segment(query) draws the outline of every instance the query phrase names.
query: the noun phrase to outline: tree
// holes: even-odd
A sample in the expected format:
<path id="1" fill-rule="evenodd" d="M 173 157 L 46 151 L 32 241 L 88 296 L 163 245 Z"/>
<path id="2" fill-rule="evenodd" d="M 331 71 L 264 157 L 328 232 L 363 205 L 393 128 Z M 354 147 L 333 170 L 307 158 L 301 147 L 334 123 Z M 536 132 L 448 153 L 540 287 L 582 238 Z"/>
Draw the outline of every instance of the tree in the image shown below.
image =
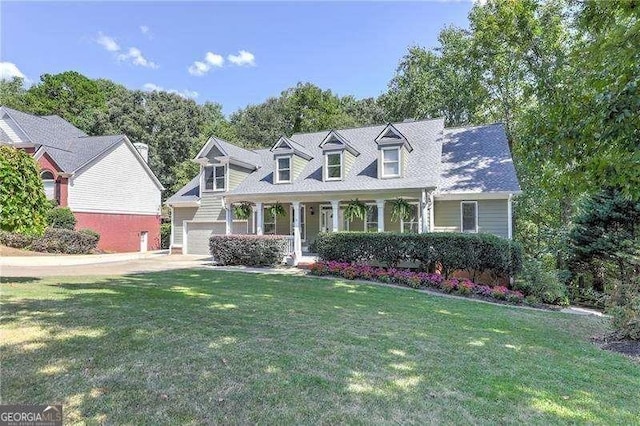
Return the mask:
<path id="1" fill-rule="evenodd" d="M 614 324 L 623 337 L 640 339 L 640 201 L 635 201 L 625 197 L 619 188 L 608 187 L 586 199 L 579 214 L 575 217 L 574 224 L 569 235 L 569 252 L 576 265 L 591 265 L 595 262 L 601 262 L 606 272 L 606 278 L 613 284 L 607 287 L 609 293 L 610 309 L 614 317 Z"/>
<path id="2" fill-rule="evenodd" d="M 24 109 L 24 96 L 25 92 L 23 79 L 18 77 L 14 77 L 10 80 L 0 79 L 0 105 L 20 110 Z"/>
<path id="3" fill-rule="evenodd" d="M 90 79 L 75 71 L 68 71 L 58 74 L 45 74 L 41 76 L 41 81 L 27 90 L 25 97 L 25 104 L 29 112 L 40 115 L 58 115 L 91 135 L 95 119 L 95 115 L 106 110 L 106 100 L 105 95 L 96 81 Z"/>
<path id="4" fill-rule="evenodd" d="M 0 230 L 28 235 L 41 235 L 46 226 L 46 216 L 49 205 L 46 198 L 43 185 L 39 175 L 39 168 L 32 156 L 20 150 L 7 146 L 0 146 Z"/>

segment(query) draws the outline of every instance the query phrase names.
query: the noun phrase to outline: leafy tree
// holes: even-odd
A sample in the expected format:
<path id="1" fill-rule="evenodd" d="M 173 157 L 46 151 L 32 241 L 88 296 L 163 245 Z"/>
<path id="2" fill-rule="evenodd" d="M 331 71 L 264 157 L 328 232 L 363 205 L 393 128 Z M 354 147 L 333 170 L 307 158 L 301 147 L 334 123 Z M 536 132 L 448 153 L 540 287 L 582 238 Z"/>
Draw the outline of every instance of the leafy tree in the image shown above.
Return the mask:
<path id="1" fill-rule="evenodd" d="M 48 206 L 42 182 L 39 175 L 39 169 L 33 157 L 23 151 L 7 146 L 0 146 L 0 229 L 6 231 L 29 235 L 41 235 L 46 225 L 46 215 Z"/>
<path id="2" fill-rule="evenodd" d="M 620 333 L 625 337 L 640 339 L 640 201 L 627 199 L 619 188 L 609 187 L 586 199 L 579 214 L 575 218 L 573 227 L 569 235 L 569 250 L 574 261 L 579 265 L 589 265 L 596 261 L 603 263 L 608 279 L 614 284 L 610 286 L 610 309 L 614 316 L 614 324 Z"/>
<path id="3" fill-rule="evenodd" d="M 25 97 L 25 104 L 30 112 L 41 115 L 58 115 L 88 133 L 92 133 L 95 115 L 106 109 L 106 98 L 96 81 L 90 79 L 75 71 L 69 71 L 58 74 L 45 74 L 41 76 L 41 81 L 27 90 Z"/>
<path id="4" fill-rule="evenodd" d="M 72 211 L 67 207 L 57 207 L 57 206 L 50 209 L 47 213 L 47 226 L 54 228 L 60 228 L 65 229 L 74 230 L 76 225 L 77 221 Z"/>
<path id="5" fill-rule="evenodd" d="M 24 88 L 24 80 L 18 77 L 14 77 L 10 80 L 0 79 L 0 105 L 20 110 L 24 109 L 24 95 L 26 91 Z"/>

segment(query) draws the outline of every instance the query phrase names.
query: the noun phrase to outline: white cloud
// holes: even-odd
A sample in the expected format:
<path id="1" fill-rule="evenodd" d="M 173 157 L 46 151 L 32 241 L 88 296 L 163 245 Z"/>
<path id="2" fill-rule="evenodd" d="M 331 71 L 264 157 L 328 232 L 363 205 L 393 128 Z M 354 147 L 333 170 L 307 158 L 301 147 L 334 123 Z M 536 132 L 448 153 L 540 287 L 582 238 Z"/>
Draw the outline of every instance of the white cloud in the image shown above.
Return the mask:
<path id="1" fill-rule="evenodd" d="M 122 53 L 118 54 L 117 59 L 121 61 L 130 61 L 135 65 L 154 69 L 159 67 L 156 63 L 147 59 L 138 48 L 134 47 L 130 47 L 127 53 Z"/>
<path id="2" fill-rule="evenodd" d="M 150 91 L 164 91 L 170 93 L 176 94 L 181 97 L 186 98 L 194 99 L 198 97 L 198 92 L 194 91 L 187 90 L 187 89 L 180 91 L 172 89 L 166 89 L 153 83 L 147 83 L 143 85 L 143 90 Z"/>
<path id="3" fill-rule="evenodd" d="M 145 25 L 140 25 L 139 28 L 141 33 L 149 39 L 152 39 L 153 37 L 149 26 Z"/>
<path id="4" fill-rule="evenodd" d="M 99 35 L 96 41 L 96 42 L 102 46 L 108 51 L 112 52 L 116 52 L 120 50 L 120 47 L 114 38 L 108 36 L 101 33 L 99 33 Z"/>
<path id="5" fill-rule="evenodd" d="M 244 50 L 240 50 L 237 55 L 228 55 L 227 58 L 230 62 L 238 66 L 255 66 L 255 56 L 249 52 Z"/>
<path id="6" fill-rule="evenodd" d="M 14 63 L 8 62 L 0 62 L 0 80 L 10 80 L 14 78 L 14 77 L 18 77 L 24 79 L 26 83 L 28 80 L 25 76 Z"/>
<path id="7" fill-rule="evenodd" d="M 222 67 L 224 64 L 224 59 L 222 55 L 216 54 L 212 52 L 207 52 L 205 56 L 204 61 L 196 61 L 188 68 L 188 72 L 192 75 L 197 76 L 201 76 L 207 73 L 214 67 Z"/>

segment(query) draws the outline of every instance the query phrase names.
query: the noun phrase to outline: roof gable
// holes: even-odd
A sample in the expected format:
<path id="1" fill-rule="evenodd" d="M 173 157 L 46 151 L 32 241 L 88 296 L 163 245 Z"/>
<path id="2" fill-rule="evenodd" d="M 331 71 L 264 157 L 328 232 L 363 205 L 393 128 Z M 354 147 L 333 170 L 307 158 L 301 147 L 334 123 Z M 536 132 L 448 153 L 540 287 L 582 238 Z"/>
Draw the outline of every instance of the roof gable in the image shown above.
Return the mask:
<path id="1" fill-rule="evenodd" d="M 375 142 L 380 146 L 397 145 L 401 145 L 405 146 L 410 153 L 413 149 L 413 148 L 404 135 L 393 124 L 389 123 L 380 133 L 375 139 Z"/>
<path id="2" fill-rule="evenodd" d="M 257 168 L 259 165 L 259 156 L 254 151 L 245 149 L 236 145 L 230 143 L 222 139 L 212 136 L 203 147 L 193 160 L 197 162 L 208 161 L 210 151 L 215 148 L 225 157 L 229 160 L 233 160 L 244 167 L 253 168 Z"/>
<path id="3" fill-rule="evenodd" d="M 353 147 L 346 138 L 335 130 L 331 130 L 322 141 L 319 146 L 323 151 L 334 150 L 347 150 L 357 157 L 361 153 Z"/>
<path id="4" fill-rule="evenodd" d="M 307 160 L 314 158 L 305 147 L 294 141 L 290 139 L 285 136 L 281 136 L 278 140 L 272 147 L 270 151 L 277 155 L 278 154 L 295 154 Z"/>

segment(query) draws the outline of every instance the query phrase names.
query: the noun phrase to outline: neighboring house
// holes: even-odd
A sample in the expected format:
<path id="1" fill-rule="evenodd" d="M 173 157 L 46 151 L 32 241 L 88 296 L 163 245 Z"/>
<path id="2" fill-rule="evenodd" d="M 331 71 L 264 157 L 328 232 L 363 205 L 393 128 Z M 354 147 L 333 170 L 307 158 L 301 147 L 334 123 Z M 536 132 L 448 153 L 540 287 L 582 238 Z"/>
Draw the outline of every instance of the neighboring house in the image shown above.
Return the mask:
<path id="1" fill-rule="evenodd" d="M 464 128 L 445 129 L 443 119 L 435 119 L 292 135 L 275 141 L 271 149 L 247 150 L 212 136 L 193 161 L 200 163 L 200 174 L 165 202 L 172 208 L 171 252 L 207 255 L 209 234 L 276 234 L 291 235 L 291 251 L 299 258 L 319 232 L 352 231 L 375 232 L 387 231 L 402 232 L 488 232 L 507 238 L 512 238 L 512 196 L 521 193 L 503 126 L 498 124 Z M 368 211 L 365 220 L 346 221 L 342 210 L 353 198 L 367 203 Z M 390 202 L 401 197 L 413 205 L 413 213 L 408 220 L 392 222 Z M 254 208 L 252 217 L 245 221 L 234 219 L 232 204 L 250 202 Z M 281 203 L 288 213 L 283 218 L 269 215 L 269 205 Z"/>
<path id="2" fill-rule="evenodd" d="M 56 201 L 58 205 L 68 207 L 73 211 L 77 221 L 76 229 L 90 228 L 100 233 L 99 248 L 106 251 L 121 252 L 157 249 L 160 245 L 160 214 L 162 186 L 147 164 L 148 147 L 144 144 L 134 144 L 124 135 L 89 136 L 58 116 L 36 116 L 0 106 L 0 144 L 7 144 L 31 153 L 39 164 L 47 198 Z"/>

